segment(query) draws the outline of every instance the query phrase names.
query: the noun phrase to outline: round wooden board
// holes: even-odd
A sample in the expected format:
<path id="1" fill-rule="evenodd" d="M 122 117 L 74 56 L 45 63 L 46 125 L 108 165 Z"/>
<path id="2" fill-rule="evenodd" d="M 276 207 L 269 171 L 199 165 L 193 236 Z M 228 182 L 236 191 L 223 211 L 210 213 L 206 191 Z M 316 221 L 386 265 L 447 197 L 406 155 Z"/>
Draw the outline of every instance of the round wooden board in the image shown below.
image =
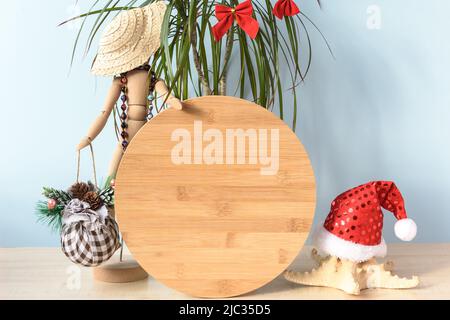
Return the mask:
<path id="1" fill-rule="evenodd" d="M 266 109 L 245 100 L 220 96 L 209 96 L 184 101 L 186 107 L 181 111 L 170 109 L 163 112 L 144 126 L 129 145 L 120 165 L 116 179 L 115 202 L 117 220 L 126 243 L 134 257 L 149 274 L 170 287 L 190 295 L 200 297 L 229 297 L 243 294 L 263 286 L 284 271 L 300 251 L 311 227 L 315 205 L 315 182 L 309 159 L 299 140 L 287 125 Z M 253 137 L 246 140 L 244 164 L 237 164 L 237 138 L 234 158 L 229 151 L 233 149 L 226 139 L 227 130 L 242 129 Z M 192 164 L 174 164 L 181 159 L 172 157 L 173 148 L 188 139 L 172 140 L 172 135 L 182 135 L 187 133 L 191 135 L 191 156 L 183 160 L 192 159 Z M 220 164 L 220 153 L 208 153 L 209 142 L 203 141 L 200 132 L 216 137 L 210 141 L 218 142 L 223 135 L 224 164 Z M 261 168 L 270 166 L 268 162 L 261 162 L 260 154 L 272 156 L 272 163 L 276 163 L 275 150 L 279 150 L 279 166 L 262 174 Z M 279 148 L 270 142 L 279 130 Z M 215 156 L 218 163 L 205 164 L 212 159 L 206 155 Z M 265 135 L 267 139 L 267 154 L 263 149 Z M 174 155 L 187 155 L 187 149 Z M 203 147 L 203 157 L 199 154 Z"/>

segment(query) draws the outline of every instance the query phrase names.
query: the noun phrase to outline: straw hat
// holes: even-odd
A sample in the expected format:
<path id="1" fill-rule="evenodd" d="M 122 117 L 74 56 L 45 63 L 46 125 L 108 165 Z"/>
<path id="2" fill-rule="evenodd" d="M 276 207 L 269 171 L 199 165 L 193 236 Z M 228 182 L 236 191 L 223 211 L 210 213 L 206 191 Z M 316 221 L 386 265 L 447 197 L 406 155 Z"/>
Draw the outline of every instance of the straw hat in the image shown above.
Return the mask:
<path id="1" fill-rule="evenodd" d="M 91 72 L 95 75 L 112 76 L 129 71 L 147 62 L 151 56 L 157 51 L 160 45 L 160 37 L 161 27 L 166 9 L 166 5 L 161 1 L 156 1 L 142 8 L 138 8 L 121 12 L 118 16 L 114 18 L 106 28 L 101 38 L 98 52 L 92 66 Z"/>

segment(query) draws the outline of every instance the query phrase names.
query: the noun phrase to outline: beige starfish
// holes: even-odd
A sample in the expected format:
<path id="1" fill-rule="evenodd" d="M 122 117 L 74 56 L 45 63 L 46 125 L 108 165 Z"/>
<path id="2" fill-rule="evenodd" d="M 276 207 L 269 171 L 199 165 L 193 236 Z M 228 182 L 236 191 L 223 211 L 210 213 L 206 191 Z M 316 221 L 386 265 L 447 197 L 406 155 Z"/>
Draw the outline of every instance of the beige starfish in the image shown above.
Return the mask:
<path id="1" fill-rule="evenodd" d="M 380 288 L 403 289 L 416 287 L 419 283 L 419 279 L 416 275 L 409 279 L 405 278 L 401 278 L 392 274 L 393 267 L 393 263 L 390 261 L 380 264 L 373 258 L 367 261 L 359 263 L 344 259 L 341 259 L 333 256 L 321 257 L 318 253 L 316 249 L 312 249 L 311 255 L 315 262 L 318 263 L 318 267 L 309 272 L 302 272 L 286 271 L 284 275 L 286 279 L 292 282 L 306 285 L 331 287 L 339 289 L 351 294 L 358 295 L 361 290 L 372 288 Z"/>

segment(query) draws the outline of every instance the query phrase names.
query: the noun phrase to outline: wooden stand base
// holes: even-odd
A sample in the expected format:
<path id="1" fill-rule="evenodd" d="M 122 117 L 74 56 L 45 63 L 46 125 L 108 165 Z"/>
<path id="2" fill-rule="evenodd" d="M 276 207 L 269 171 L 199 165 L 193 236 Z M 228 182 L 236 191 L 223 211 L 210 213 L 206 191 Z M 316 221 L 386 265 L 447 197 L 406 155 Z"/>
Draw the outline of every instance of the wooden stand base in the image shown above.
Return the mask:
<path id="1" fill-rule="evenodd" d="M 93 267 L 93 278 L 98 281 L 113 283 L 123 283 L 134 282 L 146 279 L 148 276 L 147 272 L 136 262 L 130 254 L 123 254 L 122 261 L 120 261 L 120 248 L 108 261 L 104 263 L 97 267 Z M 108 210 L 109 215 L 113 218 L 115 218 L 115 212 L 114 207 L 109 207 Z"/>
<path id="2" fill-rule="evenodd" d="M 374 258 L 364 262 L 358 263 L 336 257 L 330 256 L 324 258 L 318 255 L 317 251 L 313 249 L 311 254 L 313 258 L 319 266 L 315 269 L 309 272 L 299 272 L 287 271 L 284 276 L 289 281 L 305 285 L 331 287 L 345 291 L 347 293 L 357 295 L 364 289 L 373 288 L 403 289 L 416 287 L 419 283 L 419 279 L 416 275 L 409 279 L 405 278 L 401 278 L 396 275 L 392 274 L 393 264 L 391 261 L 379 265 Z"/>
<path id="3" fill-rule="evenodd" d="M 115 283 L 122 283 L 133 282 L 143 280 L 147 278 L 148 276 L 147 272 L 130 256 L 124 256 L 122 261 L 120 261 L 119 255 L 115 254 L 110 260 L 103 264 L 97 267 L 93 267 L 93 276 L 95 280 L 104 282 Z"/>

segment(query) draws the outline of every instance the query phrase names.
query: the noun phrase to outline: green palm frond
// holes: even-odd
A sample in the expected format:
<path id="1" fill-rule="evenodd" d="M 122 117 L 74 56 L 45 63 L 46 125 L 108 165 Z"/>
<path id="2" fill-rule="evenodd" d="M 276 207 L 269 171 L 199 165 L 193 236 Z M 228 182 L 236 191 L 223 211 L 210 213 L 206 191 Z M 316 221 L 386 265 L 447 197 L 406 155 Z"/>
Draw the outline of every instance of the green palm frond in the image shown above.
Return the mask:
<path id="1" fill-rule="evenodd" d="M 295 130 L 297 114 L 297 87 L 303 81 L 309 72 L 312 60 L 312 49 L 310 37 L 310 28 L 320 33 L 331 52 L 330 46 L 319 29 L 304 12 L 294 17 L 289 17 L 279 20 L 272 14 L 273 6 L 270 0 L 253 0 L 254 15 L 260 25 L 259 35 L 253 41 L 235 24 L 221 41 L 215 42 L 210 29 L 216 22 L 214 5 L 219 2 L 229 6 L 238 5 L 238 0 L 221 1 L 201 0 L 188 1 L 184 0 L 170 0 L 161 30 L 161 46 L 151 59 L 151 64 L 158 77 L 164 78 L 174 95 L 182 99 L 190 97 L 211 94 L 234 94 L 251 100 L 272 111 L 277 111 L 281 118 L 285 117 L 284 103 L 288 92 L 293 95 L 294 105 L 291 111 L 293 131 Z M 87 41 L 84 52 L 91 50 L 92 44 L 99 31 L 111 14 L 146 5 L 157 0 L 96 0 L 87 12 L 63 22 L 60 25 L 78 19 L 84 19 L 75 40 L 71 62 L 75 57 L 79 43 L 80 35 L 84 32 L 86 19 L 94 17 L 93 24 L 88 32 Z M 227 86 L 231 57 L 238 58 L 239 77 L 235 87 Z M 306 61 L 304 66 L 300 61 Z"/>

